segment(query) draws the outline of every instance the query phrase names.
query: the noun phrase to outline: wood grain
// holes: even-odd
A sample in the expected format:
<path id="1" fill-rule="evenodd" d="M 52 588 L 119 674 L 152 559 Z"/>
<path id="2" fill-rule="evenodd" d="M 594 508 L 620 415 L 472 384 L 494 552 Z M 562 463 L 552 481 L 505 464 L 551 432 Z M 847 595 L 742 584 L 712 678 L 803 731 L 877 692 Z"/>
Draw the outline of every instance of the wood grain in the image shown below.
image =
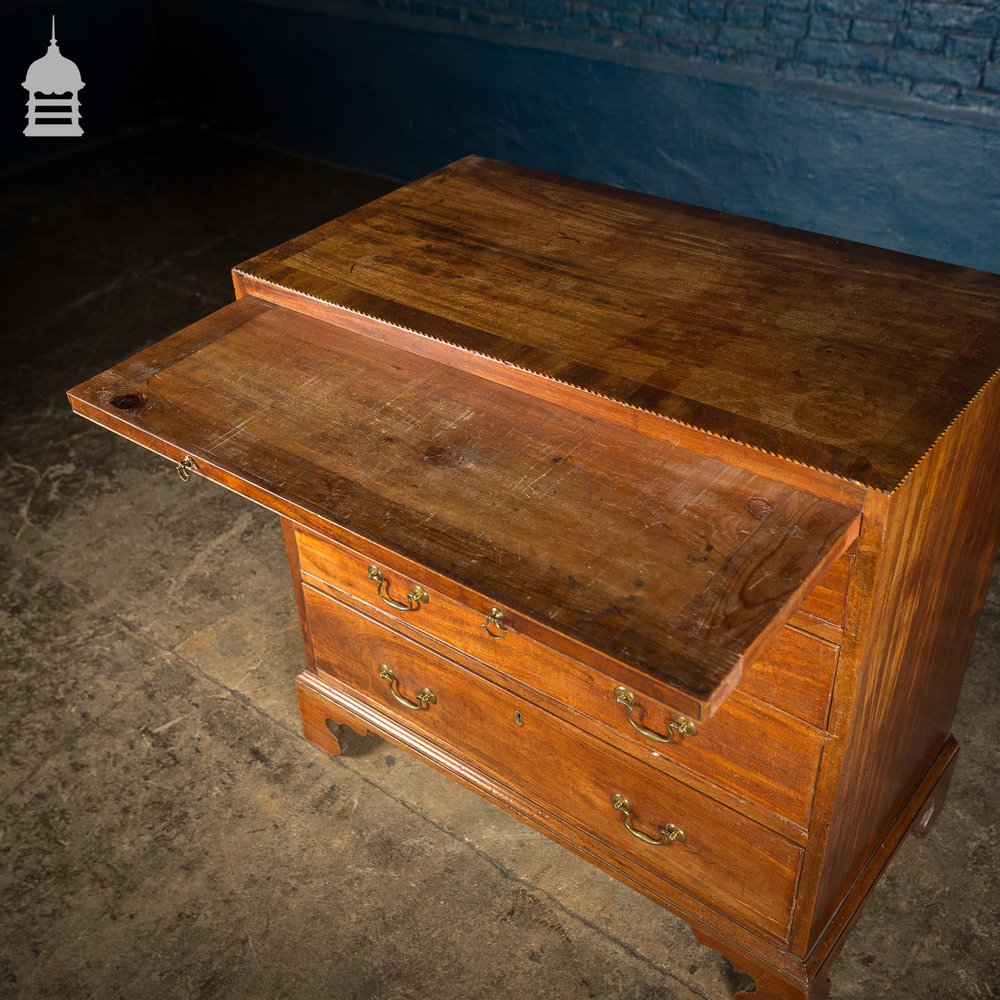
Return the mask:
<path id="1" fill-rule="evenodd" d="M 318 672 L 329 683 L 341 684 L 408 728 L 419 731 L 460 758 L 574 821 L 615 851 L 702 897 L 735 916 L 780 936 L 786 934 L 801 851 L 796 846 L 646 765 L 580 732 L 577 728 L 430 653 L 384 627 L 369 621 L 307 587 L 305 591 Z M 665 823 L 678 823 L 688 836 L 685 844 L 655 847 L 641 843 L 624 829 L 621 815 L 611 807 L 613 793 L 624 793 L 635 806 L 634 823 L 653 835 Z M 381 663 L 388 663 L 397 677 L 401 694 L 413 700 L 422 688 L 430 687 L 437 699 L 426 711 L 415 711 L 399 706 L 378 674 Z"/>
<path id="2" fill-rule="evenodd" d="M 936 811 L 943 807 L 958 755 L 957 743 L 952 736 L 944 745 L 901 810 L 893 818 L 886 832 L 863 865 L 859 868 L 849 889 L 834 916 L 825 926 L 806 956 L 804 963 L 807 979 L 817 978 L 832 965 L 861 914 L 865 903 L 909 832 L 922 837 L 921 821 L 932 806 Z"/>
<path id="3" fill-rule="evenodd" d="M 887 491 L 896 487 L 975 392 L 1000 368 L 997 316 L 1000 309 L 1000 277 L 476 158 L 469 157 L 237 267 L 236 279 L 254 281 L 255 294 L 268 295 L 264 282 L 348 308 L 649 411 Z"/>
<path id="4" fill-rule="evenodd" d="M 502 609 L 505 632 L 503 640 L 489 636 L 483 626 L 489 607 L 476 608 L 435 591 L 434 598 L 414 611 L 400 612 L 378 597 L 376 584 L 368 578 L 368 566 L 378 564 L 391 588 L 403 595 L 418 585 L 428 589 L 427 573 L 412 575 L 406 569 L 370 550 L 360 552 L 302 529 L 294 529 L 295 567 L 314 587 L 330 587 L 392 617 L 399 624 L 407 625 L 514 677 L 529 663 L 532 684 L 543 690 L 551 684 L 555 697 L 573 707 L 586 691 L 608 691 L 623 683 L 656 704 L 656 711 L 668 714 L 677 708 L 672 687 L 657 683 L 652 675 L 609 661 L 603 668 L 579 662 L 519 632 L 511 614 Z M 787 625 L 755 660 L 745 668 L 739 689 L 819 728 L 824 728 L 837 660 L 837 647 Z"/>
<path id="5" fill-rule="evenodd" d="M 296 689 L 302 709 L 303 729 L 323 751 L 337 755 L 324 735 L 326 718 L 360 732 L 372 732 L 483 796 L 585 860 L 695 926 L 716 928 L 788 972 L 804 974 L 804 964 L 789 953 L 783 941 L 768 933 L 753 929 L 699 898 L 697 892 L 689 892 L 626 855 L 609 850 L 603 841 L 533 798 L 492 777 L 411 728 L 406 727 L 336 682 L 332 683 L 309 671 L 297 676 Z"/>
<path id="6" fill-rule="evenodd" d="M 857 511 L 671 445 L 646 438 L 282 308 L 245 298 L 72 391 L 74 406 L 128 436 L 170 441 L 236 490 L 242 480 L 265 488 L 276 511 L 293 517 L 295 507 L 308 507 L 333 527 L 386 546 L 507 608 L 520 631 L 569 636 L 585 656 L 593 650 L 673 686 L 695 717 L 715 711 L 738 681 L 743 663 L 755 657 L 857 534 Z M 141 399 L 139 407 L 115 408 L 123 394 Z"/>
<path id="7" fill-rule="evenodd" d="M 479 658 L 458 661 L 478 674 L 566 719 L 648 764 L 718 797 L 719 788 L 733 793 L 722 800 L 787 836 L 797 839 L 787 825 L 760 815 L 769 812 L 799 827 L 800 841 L 809 821 L 819 763 L 824 744 L 822 733 L 737 691 L 709 721 L 700 723 L 696 734 L 667 745 L 640 735 L 629 723 L 625 710 L 614 698 L 620 678 L 606 677 L 511 630 L 503 640 L 489 640 L 477 620 L 464 620 L 450 601 L 431 625 L 418 614 L 407 616 L 357 601 L 307 572 L 315 563 L 306 556 L 306 594 L 315 589 L 336 600 L 326 604 L 309 595 L 310 606 L 320 606 L 328 635 L 337 635 L 344 646 L 350 648 L 352 635 L 370 633 L 376 623 L 411 636 L 416 628 L 419 642 L 454 659 L 457 651 Z M 677 713 L 638 694 L 633 714 L 638 723 L 664 734 Z M 315 552 L 315 545 L 305 545 L 302 551 Z"/>
<path id="8" fill-rule="evenodd" d="M 808 615 L 839 629 L 843 628 L 847 605 L 847 598 L 854 559 L 853 549 L 838 560 L 808 596 L 804 599 L 799 608 L 799 613 Z"/>
<path id="9" fill-rule="evenodd" d="M 298 554 L 298 546 L 294 524 L 285 518 L 281 518 L 282 535 L 291 575 L 291 580 L 302 637 L 305 648 L 307 659 L 312 659 L 312 642 L 305 610 L 301 571 Z"/>
<path id="10" fill-rule="evenodd" d="M 826 729 L 840 647 L 789 626 L 782 630 L 764 651 L 744 672 L 738 690 L 768 703 L 820 729 Z"/>
<path id="11" fill-rule="evenodd" d="M 973 403 L 890 501 L 885 541 L 879 556 L 868 642 L 847 730 L 848 741 L 812 931 L 814 939 L 822 930 L 887 829 L 948 739 L 983 601 L 1000 540 L 1000 380 L 996 379 Z"/>
<path id="12" fill-rule="evenodd" d="M 726 956 L 734 968 L 748 975 L 754 980 L 755 988 L 751 991 L 737 991 L 733 1000 L 828 1000 L 831 986 L 829 975 L 824 972 L 810 980 L 801 979 L 771 964 L 752 951 L 741 947 L 735 941 L 695 925 L 693 932 L 696 939 L 702 944 Z"/>
<path id="13" fill-rule="evenodd" d="M 627 427 L 656 440 L 663 440 L 766 477 L 778 478 L 796 488 L 844 503 L 859 504 L 864 498 L 866 487 L 840 476 L 704 430 L 543 375 L 466 350 L 402 326 L 398 326 L 236 271 L 232 274 L 237 297 L 255 297 L 337 325 L 482 378 L 620 426 Z"/>

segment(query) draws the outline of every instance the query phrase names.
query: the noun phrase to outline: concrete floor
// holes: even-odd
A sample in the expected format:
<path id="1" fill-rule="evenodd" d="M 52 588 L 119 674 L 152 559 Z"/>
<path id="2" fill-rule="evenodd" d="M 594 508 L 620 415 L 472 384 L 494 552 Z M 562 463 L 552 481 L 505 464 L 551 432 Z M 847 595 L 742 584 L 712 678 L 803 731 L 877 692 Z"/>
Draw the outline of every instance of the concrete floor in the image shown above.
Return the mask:
<path id="1" fill-rule="evenodd" d="M 473 998 L 681 1000 L 726 998 L 741 980 L 677 920 L 435 772 L 375 739 L 354 740 L 349 757 L 331 760 L 300 739 L 290 681 L 304 664 L 277 519 L 199 478 L 183 485 L 167 463 L 69 414 L 63 390 L 229 300 L 229 266 L 388 189 L 384 181 L 204 133 L 165 126 L 34 168 L 0 184 L 5 260 L 0 496 L 2 748 L 0 752 L 0 996 L 34 998 Z M 833 998 L 1000 998 L 1000 838 L 998 834 L 1000 585 L 991 591 L 955 728 L 963 748 L 948 807 L 929 840 L 909 839 L 871 900 L 834 973 Z"/>

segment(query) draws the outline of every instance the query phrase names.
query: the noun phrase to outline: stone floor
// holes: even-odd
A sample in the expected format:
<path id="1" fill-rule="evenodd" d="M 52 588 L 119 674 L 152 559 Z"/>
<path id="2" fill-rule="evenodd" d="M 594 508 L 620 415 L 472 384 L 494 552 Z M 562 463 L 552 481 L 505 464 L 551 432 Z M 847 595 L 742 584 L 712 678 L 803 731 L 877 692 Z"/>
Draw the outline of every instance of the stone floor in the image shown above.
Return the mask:
<path id="1" fill-rule="evenodd" d="M 389 182 L 205 133 L 165 126 L 42 165 L 0 182 L 4 261 L 0 529 L 0 684 L 3 739 L 0 743 L 0 996 L 34 998 L 485 998 L 678 1000 L 727 998 L 740 979 L 675 919 L 448 780 L 374 738 L 354 742 L 350 757 L 330 760 L 299 738 L 291 681 L 304 663 L 276 518 L 199 478 L 183 485 L 166 462 L 69 414 L 64 389 L 229 300 L 229 266 L 389 189 Z M 929 840 L 909 839 L 873 896 L 834 973 L 833 998 L 1000 998 L 1000 839 L 998 835 L 1000 587 L 993 586 L 955 727 L 964 747 L 948 808 Z"/>

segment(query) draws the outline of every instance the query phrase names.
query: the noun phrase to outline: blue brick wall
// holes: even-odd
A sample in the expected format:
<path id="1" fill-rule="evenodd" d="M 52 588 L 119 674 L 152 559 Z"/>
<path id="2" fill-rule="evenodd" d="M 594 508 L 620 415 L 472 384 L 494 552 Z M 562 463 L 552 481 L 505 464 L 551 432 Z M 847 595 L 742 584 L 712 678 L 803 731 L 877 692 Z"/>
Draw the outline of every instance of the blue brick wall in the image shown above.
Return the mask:
<path id="1" fill-rule="evenodd" d="M 788 79 L 869 89 L 875 101 L 880 93 L 894 93 L 952 106 L 1000 111 L 1000 11 L 995 0 L 762 0 L 453 0 L 353 0 L 356 5 L 451 22 L 465 22 L 507 37 L 518 32 L 543 43 L 547 39 L 607 48 L 610 60 L 622 52 L 660 53 L 702 62 L 706 66 L 725 64 Z"/>
<path id="2" fill-rule="evenodd" d="M 851 14 L 833 13 L 833 0 L 617 0 L 584 5 L 573 0 L 483 0 L 437 7 L 439 0 L 419 0 L 430 13 L 416 18 L 408 5 L 392 13 L 361 6 L 360 0 L 164 0 L 155 9 L 174 115 L 403 180 L 416 177 L 472 152 L 771 221 L 1000 272 L 1000 113 L 935 104 L 962 85 L 890 71 L 889 55 L 969 62 L 944 45 L 940 52 L 896 45 L 899 29 L 934 30 L 903 15 L 901 25 L 877 17 L 874 0 L 852 0 Z M 806 45 L 843 47 L 852 65 L 805 60 L 801 50 Z M 984 82 L 993 87 L 968 93 L 1000 94 L 1000 76 L 991 65 Z M 875 70 L 857 53 L 876 51 Z M 982 27 L 965 12 L 962 28 Z M 442 25 L 441 9 L 451 12 L 450 28 Z M 902 79 L 911 97 L 896 97 Z"/>

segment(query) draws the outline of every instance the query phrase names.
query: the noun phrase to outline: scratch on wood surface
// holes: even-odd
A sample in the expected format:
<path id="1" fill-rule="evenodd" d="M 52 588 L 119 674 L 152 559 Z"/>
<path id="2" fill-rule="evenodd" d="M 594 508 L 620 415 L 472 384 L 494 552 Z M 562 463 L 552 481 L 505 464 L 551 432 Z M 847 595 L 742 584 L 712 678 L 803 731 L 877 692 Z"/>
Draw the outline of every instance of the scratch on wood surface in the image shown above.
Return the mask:
<path id="1" fill-rule="evenodd" d="M 562 449 L 552 446 L 531 465 L 528 470 L 511 488 L 512 492 L 528 493 L 544 478 L 554 472 L 564 472 L 566 468 L 566 460 L 575 452 L 584 446 L 593 436 L 593 432 L 585 432 L 581 438 L 567 449 Z M 542 465 L 542 471 L 529 482 L 525 483 L 531 473 Z"/>
<path id="2" fill-rule="evenodd" d="M 220 436 L 212 444 L 210 448 L 210 452 L 214 453 L 216 449 L 234 437 L 240 434 L 256 415 L 254 414 L 241 421 L 229 430 Z"/>
<path id="3" fill-rule="evenodd" d="M 610 633 L 609 638 L 609 643 L 617 643 L 622 633 L 627 631 L 639 614 L 638 608 L 633 605 L 630 613 L 622 616 L 622 621 L 620 626 Z"/>
<path id="4" fill-rule="evenodd" d="M 413 527 L 414 530 L 420 529 L 426 525 L 436 517 L 435 513 L 432 512 L 428 513 L 416 523 Z"/>
<path id="5" fill-rule="evenodd" d="M 380 408 L 384 409 L 388 409 L 399 399 L 415 392 L 416 389 L 430 380 L 430 374 L 424 374 L 419 376 L 412 380 L 403 384 L 399 391 L 395 394 L 384 399 L 380 404 Z"/>

